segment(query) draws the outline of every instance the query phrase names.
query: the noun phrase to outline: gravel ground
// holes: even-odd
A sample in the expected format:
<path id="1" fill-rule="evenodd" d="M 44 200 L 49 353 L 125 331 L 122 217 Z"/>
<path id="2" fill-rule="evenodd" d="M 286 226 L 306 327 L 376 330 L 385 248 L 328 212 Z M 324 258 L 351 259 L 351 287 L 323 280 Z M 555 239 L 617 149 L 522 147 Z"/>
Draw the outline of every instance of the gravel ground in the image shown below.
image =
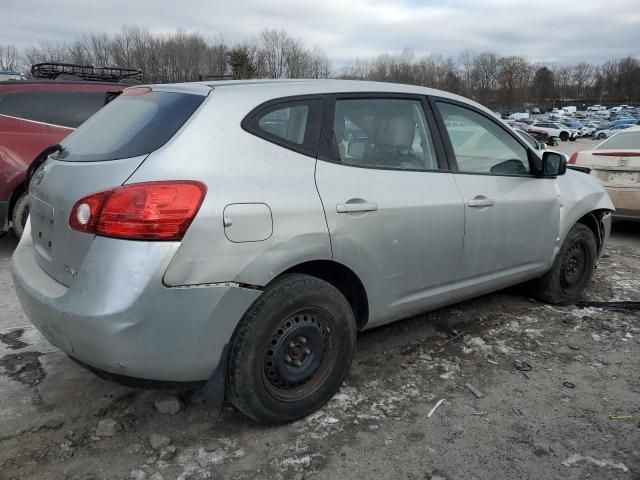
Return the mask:
<path id="1" fill-rule="evenodd" d="M 273 429 L 254 424 L 230 408 L 214 413 L 174 393 L 127 389 L 94 377 L 51 346 L 29 324 L 14 295 L 8 270 L 9 255 L 16 242 L 7 237 L 0 240 L 0 479 L 254 479 L 585 479 L 640 479 L 640 314 L 636 311 L 605 308 L 551 307 L 531 300 L 519 288 L 501 292 L 360 334 L 352 371 L 338 394 L 323 410 L 299 422 Z M 591 301 L 640 300 L 640 227 L 627 225 L 614 237 L 586 295 Z"/>

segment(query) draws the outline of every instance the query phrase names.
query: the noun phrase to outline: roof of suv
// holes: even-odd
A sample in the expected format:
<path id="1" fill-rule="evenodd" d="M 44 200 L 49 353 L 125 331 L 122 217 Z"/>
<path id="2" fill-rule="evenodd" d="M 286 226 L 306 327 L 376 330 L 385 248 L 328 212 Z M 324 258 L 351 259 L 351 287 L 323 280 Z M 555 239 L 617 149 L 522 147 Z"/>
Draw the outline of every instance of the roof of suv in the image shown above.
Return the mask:
<path id="1" fill-rule="evenodd" d="M 322 79 L 267 79 L 265 80 L 230 80 L 147 85 L 158 91 L 171 91 L 204 95 L 208 95 L 213 89 L 243 89 L 260 90 L 261 94 L 274 98 L 299 95 L 342 93 L 399 93 L 436 96 L 460 101 L 471 104 L 491 114 L 489 109 L 467 98 L 441 90 L 412 85 L 369 81 Z"/>

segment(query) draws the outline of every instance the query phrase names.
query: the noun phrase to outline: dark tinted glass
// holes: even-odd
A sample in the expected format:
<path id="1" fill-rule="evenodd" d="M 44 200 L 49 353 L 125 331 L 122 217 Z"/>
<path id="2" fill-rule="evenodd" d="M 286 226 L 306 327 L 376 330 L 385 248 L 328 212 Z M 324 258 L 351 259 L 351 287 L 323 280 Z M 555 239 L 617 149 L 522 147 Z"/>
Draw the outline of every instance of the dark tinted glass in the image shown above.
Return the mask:
<path id="1" fill-rule="evenodd" d="M 279 99 L 259 107 L 250 113 L 242 122 L 242 127 L 251 133 L 268 141 L 303 154 L 315 156 L 317 151 L 320 133 L 323 100 L 319 98 L 311 98 L 307 99 L 287 101 L 283 99 Z"/>
<path id="2" fill-rule="evenodd" d="M 106 92 L 20 92 L 18 93 L 10 93 L 0 97 L 0 114 L 72 128 L 77 127 L 106 104 Z"/>
<path id="3" fill-rule="evenodd" d="M 179 93 L 159 92 L 151 92 L 141 95 L 127 95 L 121 96 L 106 106 L 63 141 L 64 150 L 56 158 L 68 161 L 102 161 L 133 157 L 151 153 L 166 143 L 195 111 L 205 98 L 203 96 Z"/>

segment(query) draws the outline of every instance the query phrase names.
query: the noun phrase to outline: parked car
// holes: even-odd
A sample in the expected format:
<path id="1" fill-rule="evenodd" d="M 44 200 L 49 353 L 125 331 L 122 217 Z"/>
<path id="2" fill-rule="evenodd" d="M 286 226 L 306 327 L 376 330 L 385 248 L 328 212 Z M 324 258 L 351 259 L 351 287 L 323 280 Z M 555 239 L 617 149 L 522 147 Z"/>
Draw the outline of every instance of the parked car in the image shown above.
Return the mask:
<path id="1" fill-rule="evenodd" d="M 560 138 L 563 142 L 568 140 L 573 141 L 579 136 L 578 130 L 566 126 L 560 123 L 550 122 L 536 122 L 531 126 L 544 131 L 551 137 Z"/>
<path id="2" fill-rule="evenodd" d="M 23 75 L 21 73 L 13 71 L 7 70 L 0 70 L 0 81 L 15 80 L 23 80 L 25 79 Z"/>
<path id="3" fill-rule="evenodd" d="M 76 75 L 77 80 L 45 80 L 41 79 L 30 81 L 12 81 L 0 82 L 0 173 L 0 232 L 5 232 L 12 226 L 16 236 L 21 237 L 29 211 L 26 172 L 32 161 L 47 147 L 58 143 L 88 118 L 122 91 L 128 85 L 112 82 L 84 81 Z M 46 66 L 56 66 L 60 64 L 38 64 L 40 70 Z"/>
<path id="4" fill-rule="evenodd" d="M 212 406 L 226 398 L 243 413 L 263 423 L 280 423 L 298 419 L 318 409 L 337 392 L 350 366 L 357 332 L 526 281 L 530 294 L 551 303 L 569 303 L 579 299 L 607 242 L 613 205 L 601 184 L 590 175 L 565 169 L 564 157 L 553 152 L 538 153 L 489 110 L 463 97 L 421 87 L 378 82 L 320 81 L 247 81 L 145 86 L 128 89 L 61 142 L 60 150 L 38 167 L 31 183 L 32 215 L 12 260 L 12 277 L 19 299 L 31 321 L 52 343 L 78 361 L 118 379 L 134 377 L 156 381 L 205 382 L 204 395 Z M 272 127 L 274 119 L 285 122 L 286 128 Z"/>
<path id="5" fill-rule="evenodd" d="M 592 136 L 594 132 L 598 129 L 598 125 L 594 123 L 590 122 L 585 122 L 582 127 L 583 137 L 588 137 Z"/>
<path id="6" fill-rule="evenodd" d="M 541 157 L 546 149 L 547 151 L 548 140 L 548 136 L 546 140 L 542 140 L 533 136 L 524 129 L 518 126 L 512 127 L 521 138 L 523 140 Z M 566 155 L 560 152 L 557 152 L 553 151 L 563 157 L 565 162 L 567 161 Z"/>
<path id="7" fill-rule="evenodd" d="M 633 118 L 621 118 L 623 119 L 619 119 L 613 120 L 608 123 L 608 127 L 612 127 L 614 126 L 627 124 L 630 125 L 636 125 L 638 124 L 638 120 Z"/>
<path id="8" fill-rule="evenodd" d="M 621 125 L 616 125 L 602 129 L 596 130 L 593 135 L 596 139 L 602 140 L 616 134 L 622 130 L 627 129 L 634 126 L 631 124 L 619 124 Z"/>
<path id="9" fill-rule="evenodd" d="M 569 121 L 564 121 L 560 124 L 568 128 L 576 131 L 576 135 L 577 137 L 581 137 L 585 135 L 584 126 L 581 122 L 576 121 L 572 120 L 567 120 Z"/>
<path id="10" fill-rule="evenodd" d="M 632 127 L 623 130 L 598 145 L 594 149 L 574 153 L 569 160 L 570 164 L 591 169 L 590 173 L 601 181 L 609 193 L 616 208 L 615 218 L 640 221 L 640 127 Z"/>
<path id="11" fill-rule="evenodd" d="M 589 112 L 593 111 L 593 112 L 597 111 L 606 110 L 606 106 L 605 108 L 604 106 L 597 104 L 594 105 L 587 108 L 588 113 Z"/>

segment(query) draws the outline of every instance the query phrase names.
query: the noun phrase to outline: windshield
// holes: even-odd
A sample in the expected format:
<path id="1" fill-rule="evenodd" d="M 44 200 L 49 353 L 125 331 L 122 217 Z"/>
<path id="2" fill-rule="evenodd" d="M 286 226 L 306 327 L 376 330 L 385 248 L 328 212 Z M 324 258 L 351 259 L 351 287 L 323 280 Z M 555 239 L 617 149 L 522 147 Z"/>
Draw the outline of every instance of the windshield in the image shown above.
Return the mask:
<path id="1" fill-rule="evenodd" d="M 596 147 L 596 150 L 609 149 L 640 149 L 640 131 L 635 131 L 633 132 L 621 132 L 611 137 L 600 145 Z"/>
<path id="2" fill-rule="evenodd" d="M 136 93 L 124 94 L 103 108 L 90 118 L 62 142 L 63 149 L 55 158 L 60 160 L 86 162 L 111 160 L 134 157 L 151 153 L 165 144 L 194 112 L 206 97 L 196 95 L 168 92 L 155 92 L 145 88 L 135 88 L 144 92 L 140 94 Z"/>

